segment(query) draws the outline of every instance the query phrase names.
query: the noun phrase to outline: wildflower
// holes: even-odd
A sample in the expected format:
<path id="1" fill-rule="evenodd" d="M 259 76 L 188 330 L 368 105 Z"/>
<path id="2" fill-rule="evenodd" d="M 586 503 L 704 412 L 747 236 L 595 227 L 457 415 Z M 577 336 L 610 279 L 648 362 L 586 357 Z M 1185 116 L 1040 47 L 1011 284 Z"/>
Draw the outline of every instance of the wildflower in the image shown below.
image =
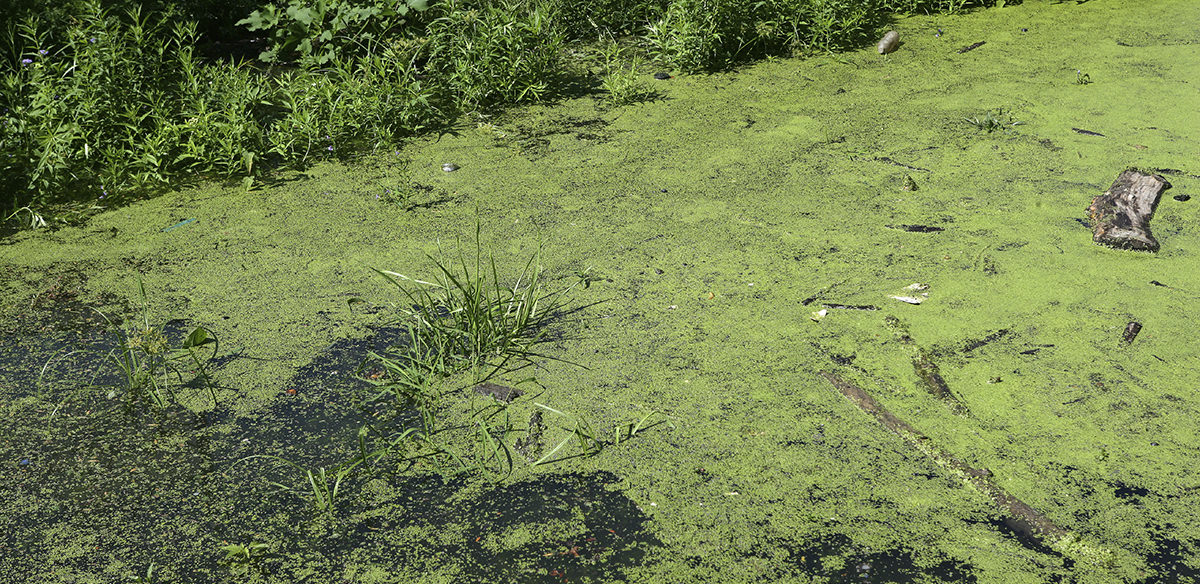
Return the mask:
<path id="1" fill-rule="evenodd" d="M 44 56 L 48 54 L 48 51 L 44 49 L 42 49 L 38 51 L 38 53 L 40 56 Z"/>
<path id="2" fill-rule="evenodd" d="M 25 58 L 20 61 L 24 65 L 28 65 L 32 63 L 32 59 L 28 58 Z"/>
<path id="3" fill-rule="evenodd" d="M 327 150 L 331 152 L 334 150 L 334 146 L 331 145 L 327 147 Z"/>
<path id="4" fill-rule="evenodd" d="M 97 42 L 97 38 L 96 37 L 92 37 L 90 38 L 89 39 L 89 43 L 93 43 Z"/>

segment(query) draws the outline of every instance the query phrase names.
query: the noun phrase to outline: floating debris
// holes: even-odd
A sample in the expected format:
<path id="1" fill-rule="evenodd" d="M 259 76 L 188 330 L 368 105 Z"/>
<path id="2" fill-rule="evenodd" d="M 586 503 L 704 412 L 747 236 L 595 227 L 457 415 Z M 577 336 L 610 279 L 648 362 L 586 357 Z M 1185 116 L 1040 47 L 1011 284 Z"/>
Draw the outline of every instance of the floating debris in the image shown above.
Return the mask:
<path id="1" fill-rule="evenodd" d="M 923 293 L 916 295 L 894 295 L 888 297 L 890 298 L 911 304 L 918 305 L 928 298 L 928 293 L 922 292 L 929 288 L 928 284 L 914 283 L 904 288 L 904 290 Z"/>
<path id="2" fill-rule="evenodd" d="M 973 50 L 985 44 L 987 41 L 981 41 L 964 47 L 958 50 L 957 53 L 962 54 Z"/>
<path id="3" fill-rule="evenodd" d="M 477 384 L 474 388 L 475 393 L 484 396 L 491 397 L 503 403 L 510 403 L 515 399 L 525 393 L 522 390 L 515 388 L 489 382 Z"/>
<path id="4" fill-rule="evenodd" d="M 940 227 L 916 224 L 887 224 L 886 227 L 894 229 L 917 233 L 932 233 L 944 231 L 944 228 Z"/>
<path id="5" fill-rule="evenodd" d="M 1130 321 L 1125 328 L 1123 336 L 1123 340 L 1126 345 L 1131 344 L 1135 339 L 1142 328 L 1141 324 L 1135 321 Z"/>
<path id="6" fill-rule="evenodd" d="M 665 80 L 673 78 L 671 75 L 665 72 L 658 72 L 654 74 L 654 78 L 658 80 Z"/>
<path id="7" fill-rule="evenodd" d="M 898 32 L 893 30 L 886 33 L 877 45 L 878 54 L 887 54 L 896 50 L 899 45 L 899 36 Z"/>
<path id="8" fill-rule="evenodd" d="M 164 232 L 168 232 L 172 230 L 192 223 L 198 220 L 195 218 L 190 218 L 179 222 L 169 227 L 164 228 L 160 231 Z"/>
<path id="9" fill-rule="evenodd" d="M 1084 129 L 1072 127 L 1071 129 L 1076 132 L 1080 134 L 1092 136 L 1102 137 L 1106 137 L 1105 135 L 1100 133 Z"/>
<path id="10" fill-rule="evenodd" d="M 1150 232 L 1149 224 L 1162 192 L 1172 186 L 1160 175 L 1147 173 L 1134 169 L 1127 169 L 1120 174 L 1106 192 L 1094 198 L 1087 210 L 1089 218 L 1094 226 L 1093 239 L 1095 243 L 1115 248 L 1154 252 L 1159 249 L 1159 244 Z"/>
<path id="11" fill-rule="evenodd" d="M 442 165 L 443 172 L 453 172 L 461 168 L 459 165 L 452 163 L 446 163 Z"/>
<path id="12" fill-rule="evenodd" d="M 818 311 L 812 312 L 810 317 L 814 322 L 818 322 L 825 317 L 828 313 L 828 309 L 823 309 Z"/>

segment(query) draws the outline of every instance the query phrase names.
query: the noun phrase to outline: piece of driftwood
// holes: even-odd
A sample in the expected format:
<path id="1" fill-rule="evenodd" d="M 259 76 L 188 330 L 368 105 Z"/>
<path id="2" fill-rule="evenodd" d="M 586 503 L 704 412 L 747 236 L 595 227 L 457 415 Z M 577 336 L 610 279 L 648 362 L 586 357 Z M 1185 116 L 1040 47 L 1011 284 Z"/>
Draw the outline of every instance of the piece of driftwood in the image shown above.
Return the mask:
<path id="1" fill-rule="evenodd" d="M 996 507 L 1007 516 L 1005 523 L 1020 535 L 1040 539 L 1051 547 L 1069 533 L 1031 507 L 996 484 L 991 477 L 992 473 L 986 469 L 977 469 L 944 451 L 924 435 L 886 409 L 862 388 L 830 372 L 821 372 L 823 376 L 842 394 L 863 411 L 871 415 L 882 425 L 902 438 L 916 449 L 927 456 L 939 466 L 946 469 L 989 498 Z"/>
<path id="2" fill-rule="evenodd" d="M 1149 224 L 1162 192 L 1172 186 L 1161 175 L 1143 172 L 1135 169 L 1129 169 L 1122 172 L 1106 192 L 1096 197 L 1087 210 L 1093 225 L 1095 243 L 1117 248 L 1144 251 L 1157 251 L 1160 243 L 1151 235 Z"/>

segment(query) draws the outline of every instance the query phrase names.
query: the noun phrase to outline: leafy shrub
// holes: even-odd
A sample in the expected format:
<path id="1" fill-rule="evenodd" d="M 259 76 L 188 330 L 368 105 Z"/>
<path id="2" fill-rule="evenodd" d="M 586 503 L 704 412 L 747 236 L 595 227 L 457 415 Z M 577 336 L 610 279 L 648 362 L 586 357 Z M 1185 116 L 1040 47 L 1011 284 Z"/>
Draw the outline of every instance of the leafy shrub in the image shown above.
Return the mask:
<path id="1" fill-rule="evenodd" d="M 558 68 L 560 51 L 564 38 L 554 21 L 554 5 L 545 0 L 516 1 L 506 0 L 485 1 L 477 6 L 462 0 L 448 0 L 437 7 L 439 15 L 427 28 L 429 38 L 428 69 L 455 96 L 462 107 L 475 108 L 497 104 L 537 101 L 545 95 Z"/>
<path id="2" fill-rule="evenodd" d="M 362 48 L 373 46 L 381 40 L 411 24 L 414 17 L 428 9 L 427 0 L 388 1 L 384 0 L 291 0 L 284 10 L 270 3 L 236 23 L 253 31 L 270 31 L 271 46 L 259 56 L 262 61 L 273 62 L 296 55 L 301 66 L 323 66 L 344 58 L 363 53 Z"/>
<path id="3" fill-rule="evenodd" d="M 64 32 L 65 43 L 55 49 L 33 19 L 23 24 L 10 46 L 32 47 L 0 80 L 0 183 L 8 196 L 0 202 L 4 217 L 22 206 L 48 204 L 58 195 L 70 193 L 80 198 L 97 198 L 164 185 L 181 177 L 254 175 L 264 163 L 302 165 L 312 158 L 344 154 L 343 145 L 372 148 L 393 142 L 443 117 L 429 90 L 417 78 L 408 51 L 388 49 L 361 60 L 341 62 L 325 75 L 300 71 L 272 77 L 235 64 L 200 64 L 192 53 L 197 36 L 193 22 L 168 27 L 163 19 L 151 19 L 134 10 L 124 21 L 108 13 L 93 1 L 76 18 L 76 24 Z"/>
<path id="4" fill-rule="evenodd" d="M 647 38 L 653 54 L 661 60 L 686 72 L 695 72 L 721 69 L 767 54 L 780 52 L 788 43 L 789 33 L 795 36 L 797 27 L 807 24 L 798 20 L 799 11 L 783 11 L 781 5 L 766 1 L 728 0 L 680 0 L 673 3 L 659 20 L 647 28 Z"/>

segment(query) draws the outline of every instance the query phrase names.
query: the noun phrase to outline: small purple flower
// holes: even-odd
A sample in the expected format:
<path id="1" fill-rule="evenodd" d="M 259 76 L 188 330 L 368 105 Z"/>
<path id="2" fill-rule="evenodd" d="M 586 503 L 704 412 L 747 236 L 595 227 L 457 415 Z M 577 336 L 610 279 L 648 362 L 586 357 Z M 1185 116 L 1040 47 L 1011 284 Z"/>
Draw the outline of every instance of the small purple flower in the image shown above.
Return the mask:
<path id="1" fill-rule="evenodd" d="M 25 58 L 20 61 L 24 65 L 28 65 L 32 63 L 32 59 L 28 58 Z"/>
<path id="2" fill-rule="evenodd" d="M 38 51 L 38 53 L 40 56 L 44 56 L 48 54 L 48 51 L 44 49 L 42 49 Z"/>
<path id="3" fill-rule="evenodd" d="M 97 42 L 97 38 L 96 37 L 92 37 L 90 38 L 89 39 L 89 43 L 93 43 Z"/>
<path id="4" fill-rule="evenodd" d="M 327 150 L 331 152 L 334 150 L 334 146 L 331 145 L 327 147 Z"/>

